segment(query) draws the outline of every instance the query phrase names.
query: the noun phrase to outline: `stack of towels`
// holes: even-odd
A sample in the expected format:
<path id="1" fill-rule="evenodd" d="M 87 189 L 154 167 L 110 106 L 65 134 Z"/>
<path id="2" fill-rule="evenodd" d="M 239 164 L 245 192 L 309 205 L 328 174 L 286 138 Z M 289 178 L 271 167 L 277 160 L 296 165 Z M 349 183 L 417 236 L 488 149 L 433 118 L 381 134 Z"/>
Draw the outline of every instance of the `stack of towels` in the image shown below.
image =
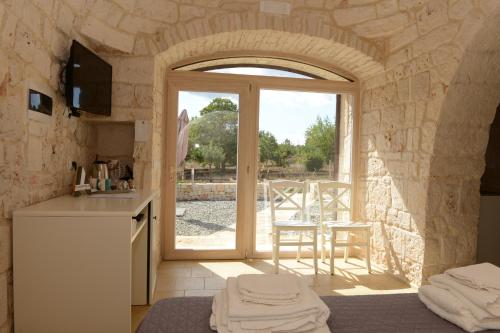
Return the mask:
<path id="1" fill-rule="evenodd" d="M 226 288 L 214 297 L 210 322 L 210 327 L 220 333 L 233 332 L 249 333 L 266 332 L 287 332 L 291 333 L 304 332 L 326 333 L 330 332 L 326 322 L 330 314 L 330 310 L 318 296 L 307 285 L 302 279 L 293 275 L 264 275 L 250 274 L 248 275 L 241 275 L 236 278 L 228 278 Z"/>
<path id="2" fill-rule="evenodd" d="M 500 329 L 500 268 L 489 263 L 484 263 L 480 264 L 459 268 L 449 269 L 444 274 L 434 275 L 429 280 L 431 284 L 423 286 L 419 289 L 419 298 L 429 309 L 441 317 L 453 323 L 469 332 L 474 332 L 489 329 Z"/>

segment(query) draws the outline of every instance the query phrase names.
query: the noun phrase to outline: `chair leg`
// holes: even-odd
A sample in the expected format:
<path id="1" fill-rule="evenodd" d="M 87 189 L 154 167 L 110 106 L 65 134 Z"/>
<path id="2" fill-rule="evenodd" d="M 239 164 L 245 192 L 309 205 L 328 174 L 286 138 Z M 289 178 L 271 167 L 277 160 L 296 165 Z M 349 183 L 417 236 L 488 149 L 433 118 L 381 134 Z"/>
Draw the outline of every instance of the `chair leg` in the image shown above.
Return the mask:
<path id="1" fill-rule="evenodd" d="M 299 244 L 297 248 L 297 254 L 296 258 L 297 262 L 300 262 L 301 258 L 301 251 L 302 245 L 301 247 L 302 239 L 302 231 L 299 231 Z"/>
<path id="2" fill-rule="evenodd" d="M 320 227 L 321 233 L 321 259 L 322 263 L 325 263 L 326 252 L 325 245 L 326 241 L 326 237 L 325 233 L 326 233 L 325 227 L 322 223 Z"/>
<path id="3" fill-rule="evenodd" d="M 334 275 L 334 260 L 335 248 L 335 244 L 336 232 L 333 230 L 331 230 L 330 250 L 330 274 L 333 275 Z"/>
<path id="4" fill-rule="evenodd" d="M 313 232 L 313 252 L 314 270 L 316 275 L 318 272 L 318 260 L 317 256 L 318 252 L 317 243 L 318 234 L 317 236 L 317 231 L 316 228 Z"/>
<path id="5" fill-rule="evenodd" d="M 274 259 L 275 267 L 275 273 L 278 274 L 279 272 L 279 262 L 280 244 L 280 229 L 277 228 L 276 230 L 276 234 L 275 253 L 275 261 Z"/>
<path id="6" fill-rule="evenodd" d="M 350 247 L 348 244 L 344 249 L 344 260 L 347 264 L 347 262 L 349 255 L 349 251 Z M 351 243 L 351 234 L 348 230 L 347 235 L 347 243 Z"/>
<path id="7" fill-rule="evenodd" d="M 370 230 L 367 230 L 366 233 L 366 244 L 367 242 L 366 251 L 366 259 L 368 272 L 371 274 L 371 266 L 370 249 L 371 243 L 370 234 Z"/>

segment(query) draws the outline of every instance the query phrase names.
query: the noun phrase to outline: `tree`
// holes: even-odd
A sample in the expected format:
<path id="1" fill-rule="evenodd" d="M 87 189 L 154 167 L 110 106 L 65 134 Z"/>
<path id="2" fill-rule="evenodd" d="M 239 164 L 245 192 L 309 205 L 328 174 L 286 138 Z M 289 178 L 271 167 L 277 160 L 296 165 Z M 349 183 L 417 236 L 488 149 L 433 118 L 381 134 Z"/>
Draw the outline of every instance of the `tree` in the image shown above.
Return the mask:
<path id="1" fill-rule="evenodd" d="M 191 119 L 189 138 L 190 144 L 188 154 L 190 156 L 196 156 L 195 149 L 196 143 L 200 146 L 205 146 L 211 143 L 222 148 L 225 156 L 222 165 L 224 169 L 226 164 L 235 165 L 237 157 L 238 110 L 238 107 L 231 100 L 222 98 L 216 98 L 211 101 L 209 105 L 204 108 L 200 111 L 201 116 Z"/>
<path id="2" fill-rule="evenodd" d="M 283 143 L 279 144 L 278 145 L 278 150 L 276 160 L 277 165 L 281 167 L 288 167 L 290 164 L 290 159 L 295 155 L 297 151 L 296 147 L 292 145 L 289 139 L 285 139 Z"/>
<path id="3" fill-rule="evenodd" d="M 267 131 L 259 131 L 259 159 L 261 163 L 262 163 L 267 167 L 269 163 L 277 160 L 278 152 L 278 144 L 273 134 Z"/>
<path id="4" fill-rule="evenodd" d="M 200 115 L 204 115 L 215 111 L 223 111 L 238 112 L 238 106 L 233 102 L 229 99 L 225 98 L 221 98 L 217 97 L 212 100 L 209 105 L 205 107 L 200 111 Z"/>
<path id="5" fill-rule="evenodd" d="M 322 160 L 321 166 L 325 162 L 332 161 L 334 156 L 335 134 L 335 124 L 327 117 L 324 118 L 318 117 L 315 124 L 311 125 L 306 131 L 305 135 L 306 141 L 304 147 L 304 152 L 306 156 L 306 161 L 314 160 L 314 164 L 316 168 L 319 164 L 318 159 Z"/>
<path id="6" fill-rule="evenodd" d="M 323 167 L 324 161 L 322 157 L 317 155 L 311 155 L 306 157 L 305 164 L 306 170 L 310 172 L 317 172 Z"/>
<path id="7" fill-rule="evenodd" d="M 205 146 L 202 146 L 200 150 L 201 150 L 201 154 L 205 163 L 208 164 L 209 168 L 209 181 L 212 182 L 212 165 L 216 166 L 221 164 L 224 160 L 224 150 L 220 147 L 216 145 L 214 145 L 212 141 L 210 144 Z"/>

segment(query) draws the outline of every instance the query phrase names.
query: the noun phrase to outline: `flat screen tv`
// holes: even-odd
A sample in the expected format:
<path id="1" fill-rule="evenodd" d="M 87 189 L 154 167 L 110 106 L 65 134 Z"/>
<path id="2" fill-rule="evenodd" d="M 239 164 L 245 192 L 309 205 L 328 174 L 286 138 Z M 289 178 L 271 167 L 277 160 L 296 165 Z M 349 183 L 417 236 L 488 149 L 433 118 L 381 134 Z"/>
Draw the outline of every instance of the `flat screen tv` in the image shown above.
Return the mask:
<path id="1" fill-rule="evenodd" d="M 91 51 L 76 41 L 73 41 L 70 52 L 70 57 L 66 69 L 66 97 L 67 105 L 71 110 L 73 115 L 79 116 L 79 111 L 84 111 L 90 113 L 109 116 L 111 115 L 112 72 L 112 66 L 99 57 Z"/>

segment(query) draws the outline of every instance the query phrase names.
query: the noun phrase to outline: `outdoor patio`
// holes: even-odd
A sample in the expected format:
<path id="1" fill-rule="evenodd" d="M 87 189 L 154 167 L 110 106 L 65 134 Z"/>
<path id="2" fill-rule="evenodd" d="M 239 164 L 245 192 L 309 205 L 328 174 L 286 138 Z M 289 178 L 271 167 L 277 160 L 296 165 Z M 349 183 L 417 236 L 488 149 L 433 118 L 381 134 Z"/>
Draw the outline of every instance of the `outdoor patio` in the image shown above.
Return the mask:
<path id="1" fill-rule="evenodd" d="M 236 200 L 193 200 L 189 201 L 177 201 L 176 230 L 176 248 L 200 250 L 205 249 L 234 249 L 236 233 Z M 271 208 L 267 195 L 264 195 L 263 200 L 256 200 L 256 252 L 271 252 L 272 246 Z M 306 220 L 319 222 L 319 202 L 313 187 L 306 197 Z M 282 220 L 299 219 L 298 213 L 293 210 L 285 211 L 276 211 L 277 219 Z M 284 251 L 295 251 L 295 247 L 286 247 Z M 301 194 L 295 194 L 294 196 L 298 201 Z"/>

